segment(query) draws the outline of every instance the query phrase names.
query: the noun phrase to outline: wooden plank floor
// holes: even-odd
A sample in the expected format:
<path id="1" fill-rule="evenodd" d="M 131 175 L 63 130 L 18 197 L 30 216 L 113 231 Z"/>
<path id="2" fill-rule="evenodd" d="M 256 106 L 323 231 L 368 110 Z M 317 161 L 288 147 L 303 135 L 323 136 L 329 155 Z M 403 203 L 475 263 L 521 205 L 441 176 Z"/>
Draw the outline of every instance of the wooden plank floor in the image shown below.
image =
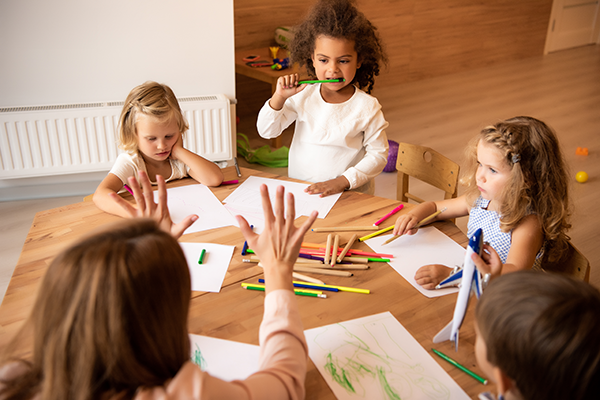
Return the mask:
<path id="1" fill-rule="evenodd" d="M 385 116 L 390 123 L 388 139 L 428 146 L 433 148 L 462 165 L 465 144 L 485 126 L 518 115 L 532 116 L 544 121 L 556 130 L 570 168 L 572 201 L 574 210 L 570 234 L 572 241 L 591 262 L 591 282 L 600 289 L 600 218 L 595 211 L 595 199 L 600 197 L 600 46 L 594 45 L 558 52 L 543 56 L 495 65 L 480 69 L 396 86 L 380 87 L 376 84 L 374 94 L 383 106 Z M 396 173 L 382 173 L 376 180 L 376 195 L 389 198 L 396 198 Z M 257 137 L 254 125 L 256 115 L 242 116 L 238 131 L 250 134 L 252 147 L 266 144 Z M 590 176 L 588 183 L 580 184 L 574 180 L 575 172 L 585 170 Z M 419 186 L 423 198 L 435 198 L 435 191 Z M 589 148 L 589 156 L 576 156 L 575 151 L 578 146 Z M 266 98 L 260 98 L 249 108 L 262 106 Z M 466 217 L 456 222 L 463 230 L 466 226 Z M 285 133 L 283 143 L 289 146 L 291 134 Z M 284 169 L 276 173 L 286 174 Z"/>

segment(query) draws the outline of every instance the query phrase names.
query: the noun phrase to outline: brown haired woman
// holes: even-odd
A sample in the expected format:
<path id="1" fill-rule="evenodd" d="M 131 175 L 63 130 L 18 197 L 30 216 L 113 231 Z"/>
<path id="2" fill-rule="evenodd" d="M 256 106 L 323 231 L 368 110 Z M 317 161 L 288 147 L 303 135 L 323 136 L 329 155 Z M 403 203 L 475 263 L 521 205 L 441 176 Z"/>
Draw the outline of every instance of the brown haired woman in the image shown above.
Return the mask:
<path id="1" fill-rule="evenodd" d="M 211 376 L 190 362 L 190 347 L 187 329 L 187 317 L 191 292 L 190 277 L 186 260 L 177 240 L 167 232 L 181 233 L 187 227 L 173 225 L 166 208 L 166 190 L 163 178 L 159 178 L 159 205 L 154 204 L 149 179 L 142 173 L 140 179 L 145 189 L 143 194 L 134 178 L 130 180 L 139 208 L 125 207 L 127 215 L 153 217 L 127 220 L 77 242 L 58 255 L 48 268 L 29 318 L 4 355 L 0 376 L 0 399 L 122 399 L 206 399 L 221 398 L 300 399 L 304 397 L 307 349 L 292 285 L 292 271 L 304 234 L 316 219 L 316 211 L 299 229 L 294 226 L 294 197 L 288 193 L 287 215 L 284 216 L 284 187 L 277 188 L 273 213 L 266 185 L 261 188 L 266 225 L 262 235 L 254 234 L 245 220 L 238 216 L 241 229 L 249 244 L 261 257 L 266 280 L 266 292 L 264 314 L 259 334 L 261 350 L 260 370 L 243 381 L 225 382 Z M 17 354 L 10 352 L 32 332 L 33 340 L 29 353 Z M 192 224 L 191 216 L 184 224 Z"/>

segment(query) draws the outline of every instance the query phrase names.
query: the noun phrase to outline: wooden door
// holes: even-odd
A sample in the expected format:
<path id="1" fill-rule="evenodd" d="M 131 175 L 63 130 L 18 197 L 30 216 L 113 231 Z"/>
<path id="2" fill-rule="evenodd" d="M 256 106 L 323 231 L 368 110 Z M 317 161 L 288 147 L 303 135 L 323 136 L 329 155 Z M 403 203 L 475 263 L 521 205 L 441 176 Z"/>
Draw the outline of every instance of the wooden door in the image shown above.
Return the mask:
<path id="1" fill-rule="evenodd" d="M 599 42 L 600 26 L 600 1 L 586 0 L 554 0 L 549 25 L 544 53 L 591 44 Z"/>

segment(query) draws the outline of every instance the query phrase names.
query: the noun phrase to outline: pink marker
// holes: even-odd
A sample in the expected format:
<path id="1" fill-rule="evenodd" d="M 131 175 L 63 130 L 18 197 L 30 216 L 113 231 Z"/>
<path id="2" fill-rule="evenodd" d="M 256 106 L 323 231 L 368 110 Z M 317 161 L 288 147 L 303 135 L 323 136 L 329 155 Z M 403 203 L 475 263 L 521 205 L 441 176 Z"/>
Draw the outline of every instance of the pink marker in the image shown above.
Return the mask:
<path id="1" fill-rule="evenodd" d="M 377 226 L 385 220 L 394 214 L 399 211 L 403 208 L 403 204 L 401 204 L 386 215 L 373 224 L 375 225 L 373 226 Z"/>
<path id="2" fill-rule="evenodd" d="M 238 180 L 232 180 L 228 181 L 223 181 L 221 184 L 221 185 L 225 185 L 236 184 L 240 181 Z"/>
<path id="3" fill-rule="evenodd" d="M 124 188 L 132 195 L 134 194 L 130 187 L 126 184 L 124 184 Z"/>

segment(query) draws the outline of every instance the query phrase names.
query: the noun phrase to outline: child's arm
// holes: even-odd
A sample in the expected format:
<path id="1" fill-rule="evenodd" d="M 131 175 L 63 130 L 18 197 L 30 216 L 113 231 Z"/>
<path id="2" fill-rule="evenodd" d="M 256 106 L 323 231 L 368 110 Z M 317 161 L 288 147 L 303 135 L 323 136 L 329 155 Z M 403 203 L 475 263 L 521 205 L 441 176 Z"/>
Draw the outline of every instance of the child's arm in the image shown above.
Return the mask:
<path id="1" fill-rule="evenodd" d="M 279 77 L 276 86 L 276 90 L 269 102 L 270 107 L 274 110 L 281 110 L 286 100 L 290 97 L 302 91 L 308 84 L 298 85 L 298 80 L 299 82 L 298 74 L 292 74 Z"/>
<path id="2" fill-rule="evenodd" d="M 535 261 L 536 256 L 543 244 L 543 235 L 541 225 L 537 215 L 531 214 L 524 218 L 512 231 L 511 245 L 506 262 L 502 268 L 502 274 L 520 270 L 531 269 Z"/>
<path id="3" fill-rule="evenodd" d="M 413 208 L 407 213 L 402 215 L 397 219 L 393 234 L 407 234 L 412 235 L 418 230 L 413 228 L 422 220 L 437 211 L 446 208 L 444 212 L 438 215 L 429 222 L 454 218 L 461 216 L 468 215 L 469 211 L 469 206 L 464 195 L 457 198 L 433 202 L 425 202 Z M 415 275 L 416 282 L 424 288 L 431 290 L 444 279 L 450 275 L 452 268 L 439 264 L 426 265 L 418 269 Z"/>
<path id="4" fill-rule="evenodd" d="M 117 195 L 118 191 L 122 189 L 124 185 L 120 178 L 109 172 L 108 174 L 98 186 L 93 196 L 93 200 L 96 206 L 103 211 L 112 214 L 127 218 L 130 215 L 111 197 L 111 193 Z"/>
<path id="5" fill-rule="evenodd" d="M 297 116 L 296 112 L 292 108 L 288 107 L 283 110 L 286 100 L 290 97 L 305 89 L 306 84 L 296 86 L 298 81 L 298 74 L 279 77 L 277 83 L 276 90 L 271 99 L 268 100 L 259 112 L 257 120 L 257 129 L 260 136 L 268 139 L 277 137 L 289 126 L 296 120 Z"/>
<path id="6" fill-rule="evenodd" d="M 219 186 L 223 180 L 223 175 L 221 170 L 218 165 L 204 158 L 199 155 L 188 150 L 183 147 L 183 141 L 181 135 L 171 151 L 171 157 L 184 163 L 189 167 L 189 175 L 198 182 L 207 186 Z"/>
<path id="7" fill-rule="evenodd" d="M 440 220 L 444 220 L 469 215 L 469 205 L 464 195 L 456 198 L 433 202 L 426 202 L 418 205 L 405 214 L 400 215 L 396 221 L 393 233 L 394 235 L 403 234 L 407 234 L 411 235 L 416 233 L 415 227 L 420 221 L 441 209 L 446 208 L 446 210 L 435 217 L 429 223 Z"/>

